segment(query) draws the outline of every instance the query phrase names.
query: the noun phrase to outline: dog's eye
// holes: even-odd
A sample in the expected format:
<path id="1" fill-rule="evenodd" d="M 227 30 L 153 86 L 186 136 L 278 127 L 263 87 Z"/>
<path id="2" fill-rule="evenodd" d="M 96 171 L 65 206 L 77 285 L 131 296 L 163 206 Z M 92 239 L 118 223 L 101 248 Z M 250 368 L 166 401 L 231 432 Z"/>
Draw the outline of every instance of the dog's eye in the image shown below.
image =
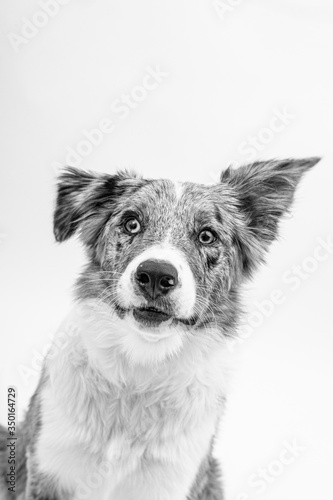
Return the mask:
<path id="1" fill-rule="evenodd" d="M 127 219 L 124 224 L 124 228 L 128 234 L 135 234 L 139 233 L 141 229 L 141 225 L 139 221 L 134 217 L 130 217 L 132 218 Z"/>
<path id="2" fill-rule="evenodd" d="M 199 233 L 198 238 L 199 242 L 204 245 L 209 245 L 216 241 L 217 238 L 215 233 L 212 231 L 208 229 L 204 229 Z"/>

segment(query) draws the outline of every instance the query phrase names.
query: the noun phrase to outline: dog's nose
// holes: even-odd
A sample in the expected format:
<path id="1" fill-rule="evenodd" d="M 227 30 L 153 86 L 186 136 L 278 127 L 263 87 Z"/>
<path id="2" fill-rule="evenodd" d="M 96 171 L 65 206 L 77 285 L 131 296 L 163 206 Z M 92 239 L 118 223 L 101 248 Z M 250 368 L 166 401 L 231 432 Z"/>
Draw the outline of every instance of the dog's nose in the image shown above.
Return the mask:
<path id="1" fill-rule="evenodd" d="M 139 264 L 135 274 L 135 278 L 144 295 L 151 299 L 155 299 L 160 296 L 166 295 L 178 285 L 178 274 L 176 268 L 168 262 L 164 261 L 150 259 Z"/>

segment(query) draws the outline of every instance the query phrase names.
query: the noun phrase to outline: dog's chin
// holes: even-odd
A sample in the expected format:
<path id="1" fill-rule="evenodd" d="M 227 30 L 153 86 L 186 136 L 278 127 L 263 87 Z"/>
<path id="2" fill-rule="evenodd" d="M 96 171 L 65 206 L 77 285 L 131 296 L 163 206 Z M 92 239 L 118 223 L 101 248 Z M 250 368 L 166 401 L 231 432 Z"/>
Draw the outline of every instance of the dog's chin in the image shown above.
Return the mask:
<path id="1" fill-rule="evenodd" d="M 175 326 L 173 317 L 165 313 L 151 310 L 143 310 L 139 308 L 132 307 L 132 309 L 122 310 L 121 317 L 118 310 L 118 315 L 122 318 L 120 322 L 122 333 L 120 340 L 122 350 L 131 363 L 148 366 L 153 366 L 162 363 L 171 358 L 181 351 L 184 340 L 180 329 Z"/>

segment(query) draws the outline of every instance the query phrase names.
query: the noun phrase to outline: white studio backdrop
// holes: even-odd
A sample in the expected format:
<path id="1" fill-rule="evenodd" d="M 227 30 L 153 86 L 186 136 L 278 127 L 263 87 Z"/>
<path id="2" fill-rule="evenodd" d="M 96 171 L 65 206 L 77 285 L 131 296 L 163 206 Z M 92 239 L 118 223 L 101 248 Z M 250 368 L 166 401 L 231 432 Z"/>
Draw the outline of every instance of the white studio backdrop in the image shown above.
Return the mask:
<path id="1" fill-rule="evenodd" d="M 242 337 L 231 354 L 234 368 L 227 411 L 215 451 L 222 461 L 227 500 L 260 500 L 332 498 L 333 434 L 332 430 L 333 334 L 332 305 L 333 260 L 332 159 L 333 76 L 332 65 L 333 37 L 333 4 L 328 0 L 246 0 L 170 0 L 166 2 L 125 0 L 3 0 L 1 4 L 1 181 L 0 186 L 1 320 L 1 423 L 6 421 L 6 386 L 16 385 L 20 418 L 37 383 L 43 354 L 58 324 L 71 306 L 71 287 L 85 260 L 77 240 L 60 245 L 54 243 L 52 227 L 56 172 L 63 163 L 111 173 L 120 168 L 132 168 L 146 176 L 163 177 L 207 183 L 217 182 L 219 172 L 230 163 L 246 163 L 256 158 L 322 156 L 323 160 L 307 175 L 298 192 L 292 217 L 283 222 L 280 241 L 274 244 L 267 264 L 246 288 L 245 299 L 249 314 Z"/>

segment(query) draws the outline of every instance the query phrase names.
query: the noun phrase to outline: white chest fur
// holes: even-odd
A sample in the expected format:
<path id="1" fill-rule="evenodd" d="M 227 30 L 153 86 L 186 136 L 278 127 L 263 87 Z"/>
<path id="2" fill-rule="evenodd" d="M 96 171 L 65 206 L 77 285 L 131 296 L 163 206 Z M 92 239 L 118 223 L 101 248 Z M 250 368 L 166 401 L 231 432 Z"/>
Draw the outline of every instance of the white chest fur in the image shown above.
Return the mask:
<path id="1" fill-rule="evenodd" d="M 222 349 L 205 349 L 198 339 L 185 338 L 178 354 L 158 365 L 133 365 L 122 350 L 123 343 L 122 339 L 127 330 L 121 320 L 112 320 L 103 313 L 98 318 L 94 307 L 94 321 L 90 321 L 91 312 L 81 306 L 74 311 L 61 328 L 62 333 L 70 326 L 71 335 L 66 346 L 47 361 L 46 380 L 42 390 L 42 426 L 37 448 L 40 467 L 43 472 L 51 472 L 58 477 L 59 483 L 73 492 L 71 500 L 184 500 L 194 480 L 201 462 L 209 449 L 221 409 L 221 396 L 225 393 L 224 358 Z"/>

